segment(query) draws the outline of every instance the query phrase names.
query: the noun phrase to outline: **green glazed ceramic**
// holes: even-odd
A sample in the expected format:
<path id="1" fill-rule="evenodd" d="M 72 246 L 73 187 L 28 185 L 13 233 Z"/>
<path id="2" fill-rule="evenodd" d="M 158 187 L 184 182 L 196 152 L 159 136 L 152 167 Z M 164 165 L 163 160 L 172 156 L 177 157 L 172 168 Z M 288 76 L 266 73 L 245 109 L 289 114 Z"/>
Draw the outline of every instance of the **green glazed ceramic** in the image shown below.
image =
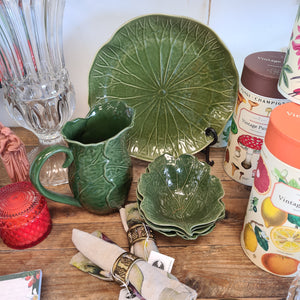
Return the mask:
<path id="1" fill-rule="evenodd" d="M 169 237 L 173 237 L 177 235 L 187 240 L 192 240 L 196 239 L 200 236 L 206 235 L 207 234 L 211 232 L 214 228 L 216 224 L 216 221 L 223 219 L 225 216 L 225 208 L 217 219 L 204 225 L 194 226 L 190 229 L 189 233 L 187 233 L 179 227 L 175 226 L 168 225 L 156 224 L 153 223 L 145 217 L 145 216 L 139 206 L 139 208 L 140 214 L 147 224 L 150 227 L 154 230 L 160 233 Z"/>
<path id="2" fill-rule="evenodd" d="M 191 19 L 165 15 L 147 15 L 135 19 L 127 23 L 117 31 L 109 42 L 100 49 L 95 58 L 89 74 L 89 106 L 93 105 L 102 99 L 112 100 L 117 99 L 125 102 L 136 110 L 135 123 L 129 134 L 129 151 L 132 156 L 149 161 L 165 153 L 169 153 L 175 156 L 185 153 L 193 154 L 201 150 L 211 143 L 213 139 L 205 134 L 205 130 L 209 127 L 213 127 L 220 136 L 231 115 L 237 98 L 238 80 L 238 74 L 231 54 L 217 35 L 208 27 Z"/>
<path id="3" fill-rule="evenodd" d="M 31 166 L 30 175 L 31 180 L 39 192 L 46 197 L 55 201 L 84 207 L 88 211 L 99 214 L 109 213 L 121 207 L 124 203 L 127 197 L 131 182 L 131 160 L 127 149 L 128 143 L 128 131 L 133 126 L 134 110 L 121 101 L 100 101 L 93 107 L 85 118 L 78 118 L 66 123 L 62 129 L 62 135 L 69 147 L 59 146 L 55 146 L 47 148 L 39 154 Z M 69 183 L 71 189 L 73 193 L 74 197 L 58 194 L 48 190 L 42 186 L 39 180 L 39 173 L 46 160 L 57 152 L 63 152 L 67 155 L 64 167 L 68 167 Z"/>
<path id="4" fill-rule="evenodd" d="M 166 227 L 154 224 L 150 221 L 145 219 L 145 218 L 146 217 L 141 214 L 148 226 L 152 228 L 154 230 L 160 233 L 169 237 L 178 236 L 182 237 L 183 239 L 192 240 L 209 233 L 213 230 L 216 224 L 217 223 L 213 222 L 209 224 L 202 228 L 193 229 L 189 234 L 179 228 L 175 227 L 167 226 Z"/>
<path id="5" fill-rule="evenodd" d="M 164 154 L 149 164 L 146 173 L 142 174 L 139 180 L 137 190 L 137 199 L 138 205 L 141 215 L 149 226 L 160 233 L 170 236 L 176 234 L 186 239 L 194 239 L 201 235 L 207 234 L 215 227 L 215 223 L 225 217 L 225 206 L 221 199 L 225 195 L 220 180 L 216 177 L 210 174 L 210 167 L 207 163 L 199 161 L 195 156 L 187 154 L 180 155 L 177 159 L 168 154 Z"/>

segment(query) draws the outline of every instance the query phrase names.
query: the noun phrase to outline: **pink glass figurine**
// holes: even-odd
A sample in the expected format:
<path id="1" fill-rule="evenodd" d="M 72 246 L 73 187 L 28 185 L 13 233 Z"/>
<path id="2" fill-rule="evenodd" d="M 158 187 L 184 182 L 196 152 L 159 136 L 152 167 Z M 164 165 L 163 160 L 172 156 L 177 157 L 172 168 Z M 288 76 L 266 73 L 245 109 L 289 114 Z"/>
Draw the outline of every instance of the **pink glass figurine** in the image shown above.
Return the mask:
<path id="1" fill-rule="evenodd" d="M 0 156 L 2 160 L 6 170 L 12 182 L 29 181 L 29 171 L 30 165 L 26 153 L 25 146 L 19 137 L 15 135 L 13 131 L 10 128 L 6 127 L 0 122 Z"/>

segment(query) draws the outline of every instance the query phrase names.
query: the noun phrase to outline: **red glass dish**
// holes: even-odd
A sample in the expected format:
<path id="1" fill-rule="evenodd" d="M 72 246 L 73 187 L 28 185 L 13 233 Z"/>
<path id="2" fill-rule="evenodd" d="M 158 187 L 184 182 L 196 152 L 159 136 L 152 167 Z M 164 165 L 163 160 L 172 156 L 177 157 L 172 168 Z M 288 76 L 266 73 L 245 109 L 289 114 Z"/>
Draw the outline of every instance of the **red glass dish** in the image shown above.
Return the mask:
<path id="1" fill-rule="evenodd" d="M 30 182 L 20 182 L 8 185 L 0 189 L 0 236 L 5 244 L 10 247 L 16 249 L 23 249 L 31 247 L 37 244 L 47 237 L 51 230 L 52 224 L 46 200 L 43 196 L 38 193 Z"/>

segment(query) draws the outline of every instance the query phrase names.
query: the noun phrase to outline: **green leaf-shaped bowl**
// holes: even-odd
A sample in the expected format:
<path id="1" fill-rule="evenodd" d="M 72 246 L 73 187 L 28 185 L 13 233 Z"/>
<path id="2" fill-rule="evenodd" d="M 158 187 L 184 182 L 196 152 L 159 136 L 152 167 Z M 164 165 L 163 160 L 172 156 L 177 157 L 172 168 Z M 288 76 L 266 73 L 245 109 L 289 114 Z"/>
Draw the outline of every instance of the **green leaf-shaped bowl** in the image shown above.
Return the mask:
<path id="1" fill-rule="evenodd" d="M 167 153 L 156 158 L 153 162 L 149 164 L 146 173 L 142 174 L 139 180 L 137 190 L 138 206 L 141 214 L 150 227 L 163 233 L 172 233 L 177 232 L 179 236 L 194 237 L 198 234 L 209 232 L 204 229 L 214 228 L 213 224 L 218 220 L 224 217 L 225 207 L 221 199 L 224 195 L 224 191 L 220 181 L 217 177 L 210 175 L 210 167 L 207 163 L 199 161 L 195 156 L 187 154 L 180 155 L 177 159 Z"/>
<path id="2" fill-rule="evenodd" d="M 127 23 L 116 32 L 110 41 L 99 50 L 92 65 L 89 76 L 89 106 L 94 105 L 99 99 L 117 99 L 125 102 L 136 111 L 134 126 L 130 131 L 129 150 L 131 156 L 150 161 L 164 153 L 169 153 L 175 156 L 185 153 L 193 154 L 201 150 L 212 142 L 212 138 L 205 134 L 206 128 L 213 127 L 219 136 L 231 115 L 236 101 L 238 85 L 238 74 L 232 56 L 218 36 L 208 27 L 191 19 L 165 15 L 147 15 L 135 19 Z"/>
<path id="3" fill-rule="evenodd" d="M 176 225 L 164 224 L 162 224 L 159 220 L 158 224 L 156 224 L 149 220 L 144 214 L 144 213 L 140 207 L 140 205 L 143 199 L 143 196 L 139 193 L 137 188 L 137 201 L 139 209 L 140 214 L 142 217 L 150 227 L 154 230 L 165 233 L 168 232 L 172 232 L 176 231 L 177 233 L 186 234 L 186 232 Z M 196 233 L 199 235 L 199 233 L 204 232 L 211 227 L 215 225 L 216 221 L 223 219 L 225 216 L 225 206 L 223 202 L 221 202 L 221 203 L 223 207 L 219 207 L 220 213 L 215 219 L 207 223 L 194 225 L 189 232 Z"/>

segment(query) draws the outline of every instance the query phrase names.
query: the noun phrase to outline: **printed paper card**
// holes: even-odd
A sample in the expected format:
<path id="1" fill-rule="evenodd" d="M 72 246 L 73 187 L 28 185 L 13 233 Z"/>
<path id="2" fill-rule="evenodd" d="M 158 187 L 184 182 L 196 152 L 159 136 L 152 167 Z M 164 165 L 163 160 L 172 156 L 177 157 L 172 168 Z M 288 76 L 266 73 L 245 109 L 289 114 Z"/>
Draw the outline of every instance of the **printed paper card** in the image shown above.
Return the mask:
<path id="1" fill-rule="evenodd" d="M 40 300 L 41 285 L 42 279 L 42 270 L 32 270 L 34 271 L 29 271 L 1 276 L 0 277 L 0 299 L 11 300 Z"/>

